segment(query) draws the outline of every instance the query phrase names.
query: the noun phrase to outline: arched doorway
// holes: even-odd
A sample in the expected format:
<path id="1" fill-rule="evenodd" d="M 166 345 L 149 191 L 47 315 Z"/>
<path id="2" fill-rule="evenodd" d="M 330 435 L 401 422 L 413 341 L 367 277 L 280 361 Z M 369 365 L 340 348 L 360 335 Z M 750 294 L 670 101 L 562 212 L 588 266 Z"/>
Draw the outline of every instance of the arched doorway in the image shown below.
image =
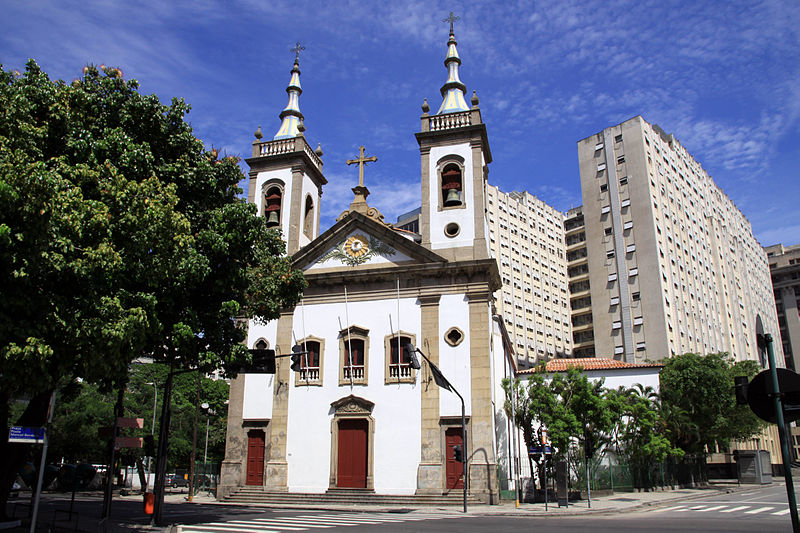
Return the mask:
<path id="1" fill-rule="evenodd" d="M 329 487 L 333 489 L 346 488 L 374 489 L 374 445 L 375 421 L 371 414 L 375 404 L 365 399 L 351 395 L 331 403 L 333 414 L 331 429 L 332 435 L 330 482 Z"/>

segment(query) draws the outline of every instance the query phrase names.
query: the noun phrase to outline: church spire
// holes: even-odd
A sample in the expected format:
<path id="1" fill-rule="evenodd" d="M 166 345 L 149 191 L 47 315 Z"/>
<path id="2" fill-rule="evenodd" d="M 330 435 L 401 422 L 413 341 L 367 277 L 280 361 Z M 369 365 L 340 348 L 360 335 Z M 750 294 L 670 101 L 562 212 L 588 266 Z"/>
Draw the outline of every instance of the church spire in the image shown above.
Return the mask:
<path id="1" fill-rule="evenodd" d="M 464 98 L 466 91 L 466 86 L 460 81 L 458 69 L 461 63 L 457 50 L 457 43 L 454 36 L 454 30 L 453 26 L 455 21 L 461 19 L 450 12 L 449 16 L 442 21 L 450 23 L 450 30 L 447 54 L 444 64 L 448 70 L 448 79 L 441 89 L 441 93 L 443 97 L 443 101 L 436 115 L 464 111 L 468 111 L 469 108 Z"/>
<path id="2" fill-rule="evenodd" d="M 289 100 L 284 110 L 279 114 L 282 121 L 281 126 L 273 138 L 274 140 L 295 137 L 305 129 L 301 125 L 304 117 L 299 108 L 299 97 L 302 92 L 300 83 L 299 52 L 305 49 L 298 41 L 295 48 L 289 50 L 297 54 L 291 72 L 291 77 L 286 90 L 289 96 Z"/>

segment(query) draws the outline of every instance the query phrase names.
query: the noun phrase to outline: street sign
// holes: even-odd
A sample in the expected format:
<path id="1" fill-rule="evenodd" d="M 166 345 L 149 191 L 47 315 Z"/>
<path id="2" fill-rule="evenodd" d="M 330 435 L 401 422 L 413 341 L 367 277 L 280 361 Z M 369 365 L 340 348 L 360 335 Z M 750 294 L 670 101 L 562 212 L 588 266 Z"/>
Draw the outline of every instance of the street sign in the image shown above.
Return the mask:
<path id="1" fill-rule="evenodd" d="M 135 428 L 139 429 L 143 428 L 143 418 L 135 418 L 117 417 L 117 426 L 120 428 Z"/>
<path id="2" fill-rule="evenodd" d="M 771 395 L 772 387 L 770 371 L 766 370 L 756 375 L 748 386 L 747 391 L 748 404 L 753 412 L 760 418 L 771 423 L 777 423 L 777 417 Z M 782 397 L 784 422 L 800 420 L 800 374 L 783 368 L 776 368 L 779 385 L 779 391 Z"/>
<path id="3" fill-rule="evenodd" d="M 45 428 L 39 427 L 32 427 L 12 426 L 9 430 L 9 435 L 8 442 L 13 443 L 36 444 L 44 443 Z"/>
<path id="4" fill-rule="evenodd" d="M 531 446 L 529 452 L 531 454 L 541 454 L 543 453 L 548 454 L 552 454 L 552 450 L 551 446 Z"/>
<path id="5" fill-rule="evenodd" d="M 115 449 L 128 448 L 143 448 L 143 438 L 139 437 L 117 437 L 115 441 Z"/>

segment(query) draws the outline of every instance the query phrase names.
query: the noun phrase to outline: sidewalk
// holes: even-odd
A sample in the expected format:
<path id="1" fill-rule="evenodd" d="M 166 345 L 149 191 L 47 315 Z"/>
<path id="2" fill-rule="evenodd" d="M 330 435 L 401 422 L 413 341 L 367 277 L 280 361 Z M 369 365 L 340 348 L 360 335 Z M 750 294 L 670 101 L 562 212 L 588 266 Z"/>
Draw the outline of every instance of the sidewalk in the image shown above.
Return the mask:
<path id="1" fill-rule="evenodd" d="M 591 508 L 587 500 L 570 501 L 567 507 L 559 507 L 557 502 L 550 502 L 545 511 L 545 503 L 520 503 L 518 509 L 513 501 L 503 500 L 499 505 L 469 505 L 468 515 L 549 516 L 595 514 L 606 514 L 622 512 L 628 512 L 706 497 L 715 494 L 735 492 L 758 487 L 758 485 L 739 485 L 734 482 L 713 482 L 707 486 L 700 488 L 685 488 L 644 492 L 621 492 L 591 498 Z M 297 503 L 292 505 L 252 504 L 254 508 L 261 507 L 314 510 L 380 512 L 405 510 L 412 511 L 437 512 L 445 514 L 463 514 L 461 506 L 422 506 L 418 507 L 377 505 L 310 504 L 306 505 Z M 194 496 L 194 503 L 239 506 L 243 505 L 239 503 L 218 502 L 213 496 L 204 494 Z M 165 501 L 176 503 L 186 501 L 186 495 L 167 495 Z"/>

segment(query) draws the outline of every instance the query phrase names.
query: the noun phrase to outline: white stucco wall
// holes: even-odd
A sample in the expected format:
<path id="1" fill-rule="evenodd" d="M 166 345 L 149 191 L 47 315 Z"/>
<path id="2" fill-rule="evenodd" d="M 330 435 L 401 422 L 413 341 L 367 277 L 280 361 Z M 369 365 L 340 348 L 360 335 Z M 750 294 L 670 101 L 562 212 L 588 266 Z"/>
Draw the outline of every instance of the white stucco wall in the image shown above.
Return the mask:
<path id="1" fill-rule="evenodd" d="M 372 416 L 375 420 L 374 449 L 374 487 L 377 492 L 387 494 L 413 494 L 416 488 L 416 473 L 420 458 L 420 416 L 421 408 L 419 374 L 415 383 L 384 384 L 385 358 L 384 337 L 400 329 L 420 339 L 420 309 L 415 299 L 400 299 L 399 321 L 397 299 L 374 302 L 350 302 L 345 310 L 344 303 L 322 304 L 295 309 L 294 332 L 298 339 L 309 336 L 326 339 L 322 356 L 323 386 L 295 386 L 293 375 L 289 385 L 289 411 L 287 433 L 287 453 L 289 490 L 305 492 L 325 492 L 329 486 L 331 462 L 332 402 L 353 394 L 375 404 Z M 342 326 L 355 325 L 369 330 L 368 367 L 368 385 L 339 385 L 339 319 Z"/>
<path id="2" fill-rule="evenodd" d="M 260 420 L 271 419 L 272 415 L 273 395 L 273 382 L 274 376 L 258 374 L 244 374 L 244 381 L 243 420 Z M 246 343 L 248 348 L 254 348 L 256 342 L 262 338 L 266 340 L 269 347 L 274 349 L 277 330 L 277 321 L 272 321 L 266 324 L 262 325 L 251 322 L 248 329 L 248 335 Z"/>
<path id="3" fill-rule="evenodd" d="M 244 400 L 242 416 L 244 420 L 264 420 L 272 418 L 274 375 L 260 374 L 245 374 Z"/>
<path id="4" fill-rule="evenodd" d="M 303 174 L 302 187 L 302 195 L 300 205 L 301 212 L 300 215 L 300 231 L 299 244 L 301 248 L 311 242 L 318 234 L 318 227 L 316 222 L 317 218 L 317 212 L 320 207 L 320 203 L 319 190 L 312 180 L 307 174 Z M 314 211 L 311 216 L 314 221 L 312 225 L 312 233 L 310 238 L 306 236 L 303 230 L 305 219 L 305 202 L 307 196 L 311 196 L 314 204 Z"/>
<path id="5" fill-rule="evenodd" d="M 471 414 L 470 332 L 469 327 L 469 302 L 464 294 L 456 295 L 443 295 L 439 302 L 439 367 L 446 378 L 458 391 L 463 396 L 467 417 Z M 440 410 L 441 416 L 461 416 L 461 403 L 458 397 L 452 392 L 442 389 L 440 393 Z M 462 342 L 456 346 L 449 345 L 445 340 L 444 335 L 452 327 L 457 327 L 465 334 Z"/>
<path id="6" fill-rule="evenodd" d="M 431 148 L 429 174 L 431 182 L 429 197 L 431 249 L 450 248 L 465 246 L 471 246 L 475 238 L 474 215 L 474 205 L 473 170 L 472 153 L 469 142 L 453 145 Z M 439 212 L 439 192 L 437 163 L 443 156 L 454 154 L 464 158 L 464 174 L 462 178 L 462 200 L 466 203 L 466 208 L 447 209 Z M 444 227 L 451 222 L 457 223 L 460 227 L 460 232 L 456 237 L 450 238 L 444 235 Z"/>

